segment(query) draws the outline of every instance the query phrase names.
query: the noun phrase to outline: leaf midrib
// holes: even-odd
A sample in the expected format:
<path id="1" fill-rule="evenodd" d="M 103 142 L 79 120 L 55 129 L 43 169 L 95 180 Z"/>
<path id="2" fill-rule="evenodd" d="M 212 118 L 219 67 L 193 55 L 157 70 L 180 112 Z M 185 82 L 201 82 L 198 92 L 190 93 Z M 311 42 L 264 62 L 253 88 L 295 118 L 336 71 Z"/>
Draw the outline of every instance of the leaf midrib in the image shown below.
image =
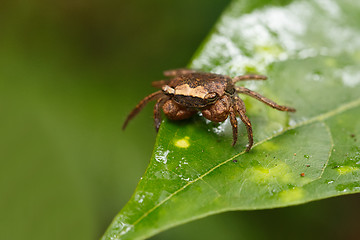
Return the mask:
<path id="1" fill-rule="evenodd" d="M 253 147 L 254 148 L 268 141 L 285 133 L 290 130 L 294 129 L 319 121 L 319 122 L 354 108 L 360 106 L 360 97 L 358 99 L 342 105 L 337 108 L 333 110 L 319 115 L 304 121 L 298 123 L 292 126 L 290 126 L 279 132 L 265 139 L 254 144 Z M 176 191 L 171 194 L 146 212 L 131 225 L 134 227 L 147 216 L 158 208 L 173 197 L 182 191 L 189 186 L 198 181 L 203 179 L 206 176 L 215 170 L 223 165 L 244 154 L 246 152 L 243 151 L 218 164 L 200 176 L 193 180 L 187 183 Z M 118 236 L 122 236 L 121 231 Z M 321 177 L 322 173 L 320 176 Z"/>

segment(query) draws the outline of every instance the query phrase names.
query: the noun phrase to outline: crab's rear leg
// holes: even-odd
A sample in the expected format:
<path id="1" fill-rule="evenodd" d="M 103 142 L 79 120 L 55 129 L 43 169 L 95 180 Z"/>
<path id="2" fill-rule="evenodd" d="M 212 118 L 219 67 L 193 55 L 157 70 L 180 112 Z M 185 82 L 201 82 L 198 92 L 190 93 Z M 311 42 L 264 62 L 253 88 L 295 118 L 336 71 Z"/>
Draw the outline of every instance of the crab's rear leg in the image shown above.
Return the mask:
<path id="1" fill-rule="evenodd" d="M 126 127 L 129 121 L 137 115 L 149 101 L 155 100 L 163 96 L 163 92 L 161 90 L 156 92 L 155 92 L 149 95 L 139 102 L 137 105 L 131 112 L 127 117 L 127 118 L 124 123 L 122 129 L 124 130 Z"/>
<path id="2" fill-rule="evenodd" d="M 239 93 L 245 94 L 250 96 L 270 106 L 275 109 L 282 111 L 295 112 L 296 110 L 296 109 L 289 107 L 280 105 L 269 99 L 263 96 L 258 93 L 244 87 L 236 87 L 236 92 Z"/>
<path id="3" fill-rule="evenodd" d="M 168 85 L 169 84 L 171 80 L 160 80 L 158 81 L 153 81 L 151 84 L 153 87 L 161 89 L 164 85 Z"/>
<path id="4" fill-rule="evenodd" d="M 192 69 L 180 68 L 181 69 L 176 69 L 164 71 L 163 74 L 164 76 L 169 77 L 175 77 L 179 75 L 191 73 L 194 73 L 198 71 Z M 158 80 L 160 81 L 156 81 L 152 82 L 152 86 L 158 88 L 162 88 L 162 86 L 167 85 L 172 81 L 170 80 Z"/>
<path id="5" fill-rule="evenodd" d="M 239 98 L 237 97 L 235 97 L 235 108 L 237 113 L 240 117 L 240 118 L 245 125 L 247 129 L 248 138 L 248 142 L 249 142 L 247 146 L 246 151 L 247 152 L 250 150 L 253 145 L 253 138 L 252 127 L 251 123 L 249 119 L 246 115 L 246 110 L 244 102 Z"/>
<path id="6" fill-rule="evenodd" d="M 266 80 L 267 78 L 267 76 L 254 74 L 247 74 L 249 75 L 245 75 L 237 76 L 232 79 L 233 83 L 235 83 L 240 81 L 253 80 Z"/>

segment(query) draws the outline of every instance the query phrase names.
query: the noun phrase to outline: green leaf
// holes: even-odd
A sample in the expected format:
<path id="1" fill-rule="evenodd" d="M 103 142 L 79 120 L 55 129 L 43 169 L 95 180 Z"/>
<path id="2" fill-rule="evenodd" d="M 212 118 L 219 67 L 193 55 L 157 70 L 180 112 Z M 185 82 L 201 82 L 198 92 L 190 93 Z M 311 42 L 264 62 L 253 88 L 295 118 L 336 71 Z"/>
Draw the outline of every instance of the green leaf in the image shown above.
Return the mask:
<path id="1" fill-rule="evenodd" d="M 246 130 L 240 122 L 239 141 L 235 147 L 231 147 L 231 127 L 228 120 L 220 124 L 212 123 L 199 116 L 187 121 L 164 121 L 158 134 L 154 152 L 148 168 L 131 199 L 116 217 L 102 239 L 143 239 L 174 226 L 209 215 L 225 211 L 259 209 L 282 207 L 360 191 L 360 73 L 360 3 L 348 0 L 276 1 L 251 1 L 237 0 L 232 3 L 222 16 L 215 28 L 194 58 L 190 67 L 232 76 L 252 72 L 269 75 L 268 81 L 245 82 L 245 86 L 262 94 L 279 103 L 297 108 L 297 113 L 279 112 L 251 98 L 242 96 L 247 106 L 247 113 L 253 124 L 255 145 L 249 153 L 244 152 L 247 141 Z"/>

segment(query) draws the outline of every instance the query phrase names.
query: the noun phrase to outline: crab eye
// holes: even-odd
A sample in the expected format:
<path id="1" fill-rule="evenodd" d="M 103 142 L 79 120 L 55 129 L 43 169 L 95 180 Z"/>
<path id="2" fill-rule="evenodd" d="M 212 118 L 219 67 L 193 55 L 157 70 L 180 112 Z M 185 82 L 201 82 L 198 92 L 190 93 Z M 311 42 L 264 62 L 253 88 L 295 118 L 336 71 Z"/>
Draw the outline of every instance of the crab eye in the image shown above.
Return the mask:
<path id="1" fill-rule="evenodd" d="M 233 95 L 235 92 L 235 88 L 228 88 L 230 89 L 225 89 L 225 92 L 231 95 Z"/>
<path id="2" fill-rule="evenodd" d="M 206 100 L 209 102 L 213 102 L 213 101 L 217 100 L 218 96 L 219 95 L 215 92 L 211 92 L 211 93 L 206 94 L 204 98 Z"/>

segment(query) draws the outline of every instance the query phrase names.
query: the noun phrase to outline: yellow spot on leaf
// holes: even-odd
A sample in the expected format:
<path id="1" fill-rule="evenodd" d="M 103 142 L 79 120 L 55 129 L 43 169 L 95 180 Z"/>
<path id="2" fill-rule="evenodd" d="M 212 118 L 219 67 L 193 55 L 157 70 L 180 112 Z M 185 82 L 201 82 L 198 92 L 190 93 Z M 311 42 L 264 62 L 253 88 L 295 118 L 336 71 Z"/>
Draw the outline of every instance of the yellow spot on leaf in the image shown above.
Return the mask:
<path id="1" fill-rule="evenodd" d="M 341 166 L 337 168 L 338 173 L 341 175 L 353 172 L 359 170 L 359 168 L 350 166 Z"/>
<path id="2" fill-rule="evenodd" d="M 302 188 L 294 187 L 294 188 L 287 190 L 285 190 L 279 193 L 279 196 L 282 201 L 287 203 L 292 202 L 299 200 L 303 198 L 305 194 L 304 190 Z"/>
<path id="3" fill-rule="evenodd" d="M 176 146 L 180 148 L 188 148 L 190 145 L 189 141 L 189 137 L 185 137 L 176 141 L 175 142 L 175 146 Z"/>
<path id="4" fill-rule="evenodd" d="M 278 182 L 287 183 L 291 182 L 292 178 L 291 170 L 289 166 L 283 162 L 279 162 L 276 166 L 269 168 L 258 166 L 255 167 L 250 170 L 250 179 L 257 183 Z"/>

